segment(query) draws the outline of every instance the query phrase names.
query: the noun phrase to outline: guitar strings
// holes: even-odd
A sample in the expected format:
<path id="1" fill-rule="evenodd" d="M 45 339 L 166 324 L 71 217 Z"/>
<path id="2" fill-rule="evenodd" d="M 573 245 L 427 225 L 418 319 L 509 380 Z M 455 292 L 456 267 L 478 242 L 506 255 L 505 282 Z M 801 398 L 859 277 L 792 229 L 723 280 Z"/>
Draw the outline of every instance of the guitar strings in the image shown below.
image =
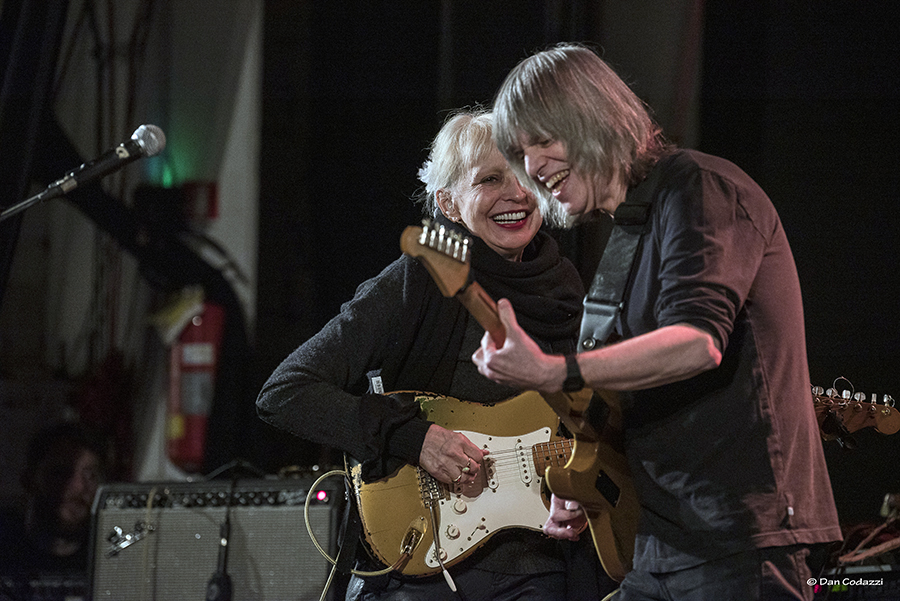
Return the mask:
<path id="1" fill-rule="evenodd" d="M 508 478 L 522 479 L 523 468 L 539 477 L 544 475 L 537 472 L 534 447 L 539 445 L 543 449 L 537 453 L 538 463 L 548 466 L 558 467 L 563 465 L 567 462 L 573 446 L 573 441 L 568 439 L 561 439 L 553 441 L 542 442 L 537 445 L 524 446 L 520 448 L 500 449 L 491 452 L 483 459 L 491 462 L 492 480 L 504 480 Z M 450 490 L 454 486 L 445 484 L 441 487 Z M 524 454 L 524 465 L 522 460 Z"/>
<path id="2" fill-rule="evenodd" d="M 548 443 L 540 443 L 540 446 L 545 447 L 546 451 L 540 455 L 546 455 L 550 458 L 556 457 L 571 451 L 572 447 L 571 441 L 566 440 L 560 441 L 552 441 Z M 506 456 L 511 454 L 516 455 L 523 451 L 530 455 L 534 452 L 534 446 L 527 446 L 520 449 L 503 449 L 495 451 L 491 451 L 488 457 Z"/>
<path id="3" fill-rule="evenodd" d="M 512 474 L 520 478 L 523 468 L 537 474 L 534 453 L 534 446 L 526 446 L 526 447 L 493 451 L 484 458 L 490 460 L 495 478 Z M 539 454 L 540 464 L 557 466 L 564 465 L 568 460 L 568 455 L 572 447 L 571 441 L 565 440 L 561 441 L 551 441 L 540 445 L 545 448 Z M 525 462 L 522 461 L 524 455 Z"/>
<path id="4" fill-rule="evenodd" d="M 496 463 L 506 463 L 510 462 L 518 463 L 520 454 L 524 453 L 533 463 L 534 457 L 534 446 L 528 446 L 521 449 L 504 449 L 491 452 L 486 458 L 491 458 Z M 573 445 L 568 441 L 563 441 L 557 444 L 553 442 L 541 444 L 547 448 L 545 452 L 539 453 L 539 457 L 543 458 L 544 462 L 553 462 L 559 460 L 566 461 Z"/>

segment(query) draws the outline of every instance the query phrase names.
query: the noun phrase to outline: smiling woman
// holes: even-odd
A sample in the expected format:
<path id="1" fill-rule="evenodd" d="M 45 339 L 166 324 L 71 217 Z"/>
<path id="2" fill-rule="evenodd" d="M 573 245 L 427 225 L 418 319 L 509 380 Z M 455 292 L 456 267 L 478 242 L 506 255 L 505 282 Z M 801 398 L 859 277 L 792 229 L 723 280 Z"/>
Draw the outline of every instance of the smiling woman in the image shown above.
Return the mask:
<path id="1" fill-rule="evenodd" d="M 433 144 L 430 159 L 419 173 L 426 186 L 426 205 L 436 216 L 438 209 L 450 220 L 463 225 L 473 234 L 479 237 L 493 250 L 508 260 L 520 261 L 525 247 L 530 243 L 543 222 L 534 195 L 521 184 L 492 141 L 492 116 L 488 111 L 458 113 L 450 118 Z M 468 152 L 468 159 L 451 161 L 464 146 Z"/>
<path id="2" fill-rule="evenodd" d="M 540 227 L 542 221 L 534 196 L 522 186 L 499 151 L 495 147 L 481 162 L 475 165 L 467 172 L 449 189 L 442 189 L 437 192 L 437 201 L 443 213 L 454 222 L 460 222 L 471 232 L 482 239 L 489 247 L 508 260 L 520 261 L 525 247 L 532 239 Z"/>
<path id="3" fill-rule="evenodd" d="M 485 480 L 495 461 L 474 435 L 455 430 L 471 430 L 426 414 L 419 402 L 427 396 L 383 391 L 425 391 L 489 411 L 512 406 L 510 423 L 518 428 L 531 412 L 512 402 L 519 390 L 496 384 L 478 374 L 470 359 L 485 331 L 456 298 L 443 296 L 423 264 L 404 254 L 375 277 L 360 285 L 355 295 L 322 330 L 287 357 L 266 382 L 256 403 L 262 419 L 308 441 L 344 451 L 360 463 L 359 472 L 364 484 L 388 483 L 392 509 L 406 502 L 394 480 L 402 468 L 416 466 L 423 479 L 468 490 Z M 561 256 L 554 238 L 540 230 L 542 220 L 534 196 L 521 185 L 492 141 L 492 114 L 477 109 L 452 115 L 437 134 L 419 176 L 424 185 L 423 210 L 438 226 L 471 237 L 469 274 L 492 298 L 509 297 L 520 312 L 520 323 L 547 352 L 572 352 L 580 320 L 582 284 L 573 264 Z M 411 578 L 402 565 L 379 577 L 371 573 L 385 566 L 360 553 L 357 574 L 349 581 L 347 598 L 385 601 L 405 599 L 492 601 L 501 598 L 567 599 L 567 590 L 576 598 L 602 598 L 600 584 L 607 586 L 594 554 L 582 547 L 590 541 L 556 543 L 531 527 L 499 527 L 471 556 L 457 556 L 445 567 L 461 593 L 457 595 L 440 574 Z M 461 532 L 459 524 L 442 524 L 443 545 Z M 551 415 L 540 431 L 555 432 L 559 422 Z M 400 549 L 400 539 L 389 544 Z"/>

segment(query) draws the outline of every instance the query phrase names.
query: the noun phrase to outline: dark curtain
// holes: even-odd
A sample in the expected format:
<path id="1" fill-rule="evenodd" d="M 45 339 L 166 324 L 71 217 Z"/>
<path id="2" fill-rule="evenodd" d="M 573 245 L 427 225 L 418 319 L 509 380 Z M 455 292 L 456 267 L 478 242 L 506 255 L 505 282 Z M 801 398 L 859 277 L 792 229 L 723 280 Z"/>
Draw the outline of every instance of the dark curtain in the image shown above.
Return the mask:
<path id="1" fill-rule="evenodd" d="M 3 0 L 0 16 L 0 91 L 0 209 L 5 209 L 23 200 L 29 189 L 31 170 L 38 144 L 47 122 L 56 64 L 68 7 L 68 0 Z M 0 304 L 4 294 L 21 223 L 22 215 L 17 214 L 0 222 Z"/>

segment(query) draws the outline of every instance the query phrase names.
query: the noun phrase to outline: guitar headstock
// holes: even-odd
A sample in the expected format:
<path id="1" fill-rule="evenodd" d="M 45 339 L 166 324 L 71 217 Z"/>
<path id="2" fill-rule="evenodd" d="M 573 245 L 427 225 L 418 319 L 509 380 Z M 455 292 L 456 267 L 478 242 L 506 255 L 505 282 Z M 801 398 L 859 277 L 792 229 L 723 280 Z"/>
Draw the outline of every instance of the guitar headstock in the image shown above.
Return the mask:
<path id="1" fill-rule="evenodd" d="M 403 252 L 419 260 L 429 272 L 443 295 L 449 297 L 454 296 L 467 285 L 468 281 L 471 240 L 467 237 L 446 228 L 442 225 L 435 226 L 430 220 L 423 220 L 423 226 L 408 226 L 401 235 L 401 248 Z"/>
<path id="2" fill-rule="evenodd" d="M 872 427 L 882 434 L 893 434 L 900 430 L 900 413 L 895 407 L 894 399 L 889 395 L 883 395 L 880 403 L 875 393 L 868 397 L 864 392 L 855 392 L 851 389 L 837 390 L 836 381 L 832 388 L 826 390 L 818 386 L 811 387 L 817 417 L 823 437 L 827 440 L 839 438 L 840 434 L 848 434 L 866 427 Z M 834 432 L 834 427 L 828 421 L 830 415 L 838 418 L 843 431 Z"/>

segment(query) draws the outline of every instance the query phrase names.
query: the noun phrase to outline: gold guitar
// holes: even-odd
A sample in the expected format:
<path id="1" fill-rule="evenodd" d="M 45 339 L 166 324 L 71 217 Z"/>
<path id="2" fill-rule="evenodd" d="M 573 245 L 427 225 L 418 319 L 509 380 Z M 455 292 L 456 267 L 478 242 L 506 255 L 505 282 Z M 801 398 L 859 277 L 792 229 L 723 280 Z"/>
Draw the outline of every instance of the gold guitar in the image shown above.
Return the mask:
<path id="1" fill-rule="evenodd" d="M 564 466 L 552 465 L 547 467 L 545 477 L 550 490 L 559 497 L 579 501 L 584 508 L 594 545 L 604 569 L 612 578 L 620 582 L 631 568 L 639 510 L 638 501 L 624 453 L 621 426 L 621 410 L 615 394 L 585 389 L 577 393 L 558 393 L 542 397 L 574 436 L 573 452 Z M 405 253 L 418 259 L 428 270 L 444 296 L 458 298 L 490 335 L 498 346 L 503 344 L 506 334 L 495 303 L 479 284 L 469 278 L 469 240 L 425 221 L 422 227 L 407 227 L 401 237 L 401 248 Z M 600 432 L 591 424 L 603 423 Z M 587 419 L 590 407 L 593 419 Z"/>
<path id="2" fill-rule="evenodd" d="M 513 527 L 540 530 L 549 515 L 549 503 L 542 490 L 543 473 L 548 465 L 563 465 L 569 457 L 573 441 L 556 437 L 558 418 L 537 392 L 527 392 L 494 405 L 485 405 L 427 393 L 415 393 L 425 418 L 446 428 L 461 432 L 475 444 L 490 451 L 475 482 L 465 485 L 440 483 L 421 468 L 406 464 L 385 479 L 366 482 L 362 480 L 360 466 L 353 466 L 351 473 L 366 541 L 373 554 L 382 562 L 409 576 L 429 576 L 442 570 L 435 551 L 439 553 L 444 566 L 451 566 L 467 557 L 500 530 Z M 409 539 L 421 539 L 413 545 Z"/>

